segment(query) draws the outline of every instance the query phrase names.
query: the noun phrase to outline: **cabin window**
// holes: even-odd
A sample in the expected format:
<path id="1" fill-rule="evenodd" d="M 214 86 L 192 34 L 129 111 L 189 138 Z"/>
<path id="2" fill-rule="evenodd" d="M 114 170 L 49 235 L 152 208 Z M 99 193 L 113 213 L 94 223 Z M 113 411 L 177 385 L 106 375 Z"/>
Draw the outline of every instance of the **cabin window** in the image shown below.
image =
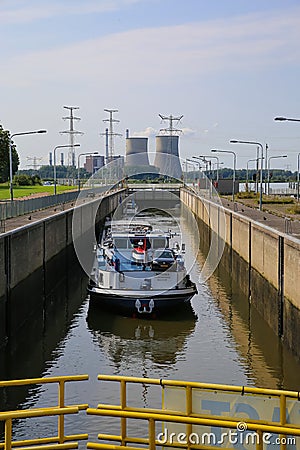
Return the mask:
<path id="1" fill-rule="evenodd" d="M 128 239 L 126 238 L 115 238 L 114 243 L 116 248 L 119 249 L 127 249 L 128 247 Z"/>
<path id="2" fill-rule="evenodd" d="M 99 284 L 103 284 L 103 273 L 100 273 L 99 276 Z"/>
<path id="3" fill-rule="evenodd" d="M 155 238 L 157 239 L 153 239 L 153 249 L 158 249 L 165 248 L 167 246 L 166 239 L 164 238 Z"/>

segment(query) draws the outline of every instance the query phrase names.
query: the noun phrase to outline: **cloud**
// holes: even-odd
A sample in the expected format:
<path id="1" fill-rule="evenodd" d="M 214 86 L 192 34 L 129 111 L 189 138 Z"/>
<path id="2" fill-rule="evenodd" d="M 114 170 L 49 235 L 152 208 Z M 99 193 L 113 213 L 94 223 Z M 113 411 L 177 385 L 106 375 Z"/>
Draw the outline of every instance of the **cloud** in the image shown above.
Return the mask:
<path id="1" fill-rule="evenodd" d="M 206 129 L 202 130 L 201 134 L 202 133 L 207 134 L 219 127 L 219 124 L 218 123 L 214 123 L 213 125 Z"/>
<path id="2" fill-rule="evenodd" d="M 88 0 L 56 1 L 47 2 L 39 0 L 29 2 L 24 0 L 16 0 L 14 1 L 2 1 L 0 5 L 0 24 L 5 25 L 3 24 L 25 23 L 34 22 L 41 19 L 45 19 L 69 15 L 76 15 L 111 12 L 115 11 L 145 0 Z"/>
<path id="3" fill-rule="evenodd" d="M 154 137 L 158 134 L 158 130 L 155 130 L 155 129 L 151 127 L 147 127 L 145 130 L 141 131 L 134 132 L 133 131 L 132 136 L 137 137 Z"/>
<path id="4" fill-rule="evenodd" d="M 299 64 L 300 56 L 300 7 L 289 12 L 265 15 L 251 15 L 229 19 L 192 23 L 181 25 L 131 30 L 52 49 L 32 52 L 5 59 L 5 70 L 0 71 L 0 81 L 2 85 L 21 86 L 33 85 L 38 82 L 77 83 L 87 83 L 94 82 L 103 85 L 132 83 L 138 86 L 143 86 L 156 83 L 166 84 L 171 77 L 173 81 L 185 79 L 207 73 L 215 73 L 220 74 L 224 71 L 247 70 L 266 67 L 270 69 L 279 65 L 287 67 L 288 64 Z M 133 0 L 120 0 L 114 4 L 121 5 Z M 95 2 L 87 2 L 91 9 Z M 103 8 L 107 2 L 100 2 Z"/>
<path id="5" fill-rule="evenodd" d="M 190 128 L 182 128 L 182 132 L 184 135 L 185 136 L 194 136 L 197 132 L 197 131 Z"/>

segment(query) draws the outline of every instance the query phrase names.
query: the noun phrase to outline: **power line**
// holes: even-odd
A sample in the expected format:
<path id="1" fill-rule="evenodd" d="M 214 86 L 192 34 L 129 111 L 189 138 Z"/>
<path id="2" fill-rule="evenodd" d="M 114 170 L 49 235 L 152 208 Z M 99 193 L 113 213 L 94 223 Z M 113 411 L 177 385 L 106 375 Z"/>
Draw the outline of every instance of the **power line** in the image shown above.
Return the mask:
<path id="1" fill-rule="evenodd" d="M 64 134 L 69 134 L 70 150 L 69 148 L 67 164 L 69 166 L 75 166 L 75 152 L 74 143 L 75 145 L 74 139 L 75 135 L 82 135 L 85 133 L 75 130 L 74 127 L 74 121 L 78 120 L 76 121 L 82 120 L 78 117 L 75 117 L 73 113 L 74 110 L 79 109 L 79 107 L 69 106 L 64 106 L 62 107 L 70 111 L 70 115 L 66 117 L 63 117 L 63 120 L 70 120 L 69 124 L 70 126 L 69 130 L 66 130 L 59 133 Z"/>
<path id="2" fill-rule="evenodd" d="M 109 113 L 109 118 L 105 119 L 103 119 L 103 122 L 108 122 L 109 124 L 109 129 L 106 129 L 106 132 L 101 134 L 106 136 L 106 163 L 111 162 L 114 158 L 114 137 L 117 136 L 122 136 L 122 134 L 114 132 L 113 127 L 114 123 L 118 123 L 121 122 L 117 119 L 113 119 L 113 114 L 118 112 L 118 110 L 116 109 L 104 109 L 104 111 Z"/>
<path id="3" fill-rule="evenodd" d="M 179 116 L 180 117 L 175 117 L 171 114 L 170 116 L 164 116 L 160 114 L 159 113 L 159 117 L 163 120 L 161 121 L 169 121 L 169 126 L 168 128 L 160 129 L 160 132 L 163 134 L 168 134 L 171 136 L 175 134 L 176 135 L 183 133 L 181 129 L 175 129 L 173 126 L 173 122 L 176 122 L 177 125 L 183 117 L 183 115 Z"/>
<path id="4" fill-rule="evenodd" d="M 38 161 L 40 161 L 44 158 L 40 157 L 37 157 L 35 156 L 33 157 L 26 157 L 27 161 L 31 161 L 34 163 L 30 164 L 27 164 L 27 166 L 32 166 L 34 170 L 37 170 L 39 165 L 41 164 L 38 164 Z"/>

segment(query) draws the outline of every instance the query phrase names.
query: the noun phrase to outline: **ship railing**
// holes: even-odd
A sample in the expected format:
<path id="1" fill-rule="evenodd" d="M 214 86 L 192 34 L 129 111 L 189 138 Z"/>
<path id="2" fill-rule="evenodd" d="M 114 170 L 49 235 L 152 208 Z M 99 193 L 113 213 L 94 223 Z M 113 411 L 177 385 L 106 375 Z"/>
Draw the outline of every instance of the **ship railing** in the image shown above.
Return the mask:
<path id="1" fill-rule="evenodd" d="M 244 432 L 243 440 L 248 436 L 251 445 L 244 447 L 242 440 L 239 448 L 262 450 L 266 448 L 266 442 L 271 436 L 273 447 L 276 436 L 277 448 L 283 449 L 294 448 L 299 448 L 300 427 L 299 423 L 287 423 L 292 406 L 286 402 L 293 401 L 295 406 L 299 405 L 300 397 L 298 392 L 237 386 L 231 386 L 212 384 L 120 376 L 98 375 L 100 381 L 119 382 L 120 398 L 120 403 L 116 405 L 99 404 L 97 408 L 88 408 L 86 412 L 90 415 L 120 419 L 120 434 L 110 434 L 98 433 L 98 439 L 103 442 L 87 442 L 87 448 L 98 450 L 138 450 L 142 448 L 150 450 L 165 448 L 188 449 L 219 449 L 224 448 L 224 444 L 212 439 L 207 443 L 200 439 L 213 437 L 212 429 L 217 431 L 221 437 L 226 429 L 227 437 L 226 448 L 237 448 L 236 440 Z M 199 391 L 210 394 L 212 399 L 218 394 L 222 396 L 230 394 L 237 397 L 237 401 L 250 407 L 233 414 L 229 412 L 221 414 L 208 414 L 204 412 L 197 412 L 197 401 L 193 394 L 199 395 Z M 162 390 L 163 408 L 142 408 L 128 405 L 127 392 L 129 383 L 137 383 L 148 389 L 150 385 L 156 385 Z M 249 418 L 251 398 L 259 404 L 271 403 L 272 409 L 274 405 L 271 400 L 278 402 L 277 406 L 278 420 L 270 420 L 254 418 Z M 179 389 L 183 395 L 182 409 L 178 409 L 172 400 L 172 408 L 168 409 L 164 403 L 165 389 Z M 132 420 L 146 423 L 144 428 L 146 432 L 141 436 L 133 435 L 131 429 L 139 430 L 141 425 L 133 426 Z M 227 442 L 230 431 L 235 438 L 235 442 Z M 201 430 L 202 434 L 196 439 L 196 430 Z M 169 436 L 166 431 L 170 430 Z M 102 421 L 98 420 L 100 426 Z M 192 441 L 188 438 L 192 436 Z M 286 445 L 291 442 L 291 446 Z"/>
<path id="2" fill-rule="evenodd" d="M 63 376 L 15 380 L 0 381 L 0 389 L 14 388 L 18 386 L 23 386 L 53 384 L 57 384 L 58 391 L 57 394 L 57 405 L 52 407 L 40 408 L 34 408 L 11 411 L 0 412 L 0 422 L 4 422 L 4 442 L 0 442 L 0 449 L 9 450 L 16 448 L 20 450 L 30 449 L 41 450 L 62 449 L 64 450 L 78 448 L 78 441 L 88 439 L 88 434 L 77 434 L 65 435 L 65 415 L 77 414 L 82 410 L 88 409 L 88 404 L 65 405 L 65 385 L 69 382 L 76 382 L 90 379 L 88 375 L 76 375 L 74 376 Z M 52 417 L 57 415 L 57 435 L 55 436 L 22 440 L 13 440 L 13 422 L 31 418 Z"/>

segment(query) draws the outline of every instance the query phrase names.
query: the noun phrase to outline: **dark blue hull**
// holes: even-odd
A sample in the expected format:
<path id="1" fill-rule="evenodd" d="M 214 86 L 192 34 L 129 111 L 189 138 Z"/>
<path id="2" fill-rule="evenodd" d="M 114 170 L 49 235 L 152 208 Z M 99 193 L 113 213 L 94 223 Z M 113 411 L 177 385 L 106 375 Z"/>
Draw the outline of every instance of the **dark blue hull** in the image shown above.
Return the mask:
<path id="1" fill-rule="evenodd" d="M 115 313 L 116 314 L 132 317 L 136 317 L 151 318 L 173 313 L 190 302 L 191 298 L 197 293 L 196 287 L 192 285 L 188 291 L 184 290 L 181 294 L 177 291 L 176 295 L 168 295 L 166 294 L 148 297 L 133 298 L 111 294 L 103 294 L 98 292 L 94 292 L 92 286 L 88 286 L 88 290 L 90 297 L 90 301 L 93 306 L 98 306 L 104 309 Z"/>

